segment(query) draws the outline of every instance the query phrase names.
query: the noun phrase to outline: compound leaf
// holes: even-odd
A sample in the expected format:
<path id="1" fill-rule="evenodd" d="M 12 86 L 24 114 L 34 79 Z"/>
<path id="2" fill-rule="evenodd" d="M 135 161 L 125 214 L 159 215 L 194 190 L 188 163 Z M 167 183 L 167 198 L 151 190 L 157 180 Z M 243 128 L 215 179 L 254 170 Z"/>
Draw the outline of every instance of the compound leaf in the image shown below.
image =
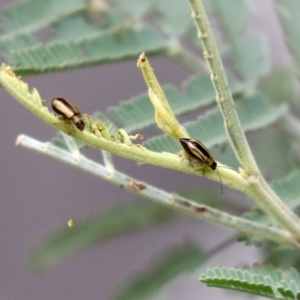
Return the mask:
<path id="1" fill-rule="evenodd" d="M 228 49 L 227 54 L 234 64 L 235 69 L 242 78 L 247 81 L 251 81 L 255 83 L 261 75 L 266 73 L 271 68 L 267 54 L 267 48 L 265 40 L 261 37 L 249 37 L 247 31 L 251 26 L 251 11 L 245 0 L 238 1 L 234 0 L 224 1 L 213 1 L 213 8 L 216 15 L 216 19 L 222 32 L 222 40 L 225 40 L 229 46 Z"/>
<path id="2" fill-rule="evenodd" d="M 300 76 L 299 72 L 300 64 L 300 50 L 299 46 L 300 42 L 300 31 L 299 33 L 300 21 L 298 16 L 300 9 L 300 2 L 296 0 L 290 0 L 286 1 L 275 1 L 276 9 L 282 28 L 284 32 L 284 37 L 286 40 L 291 54 L 296 65 L 295 69 L 299 77 Z"/>
<path id="3" fill-rule="evenodd" d="M 243 127 L 245 131 L 257 130 L 257 129 L 262 128 L 274 122 L 286 112 L 286 105 L 282 105 L 274 107 L 262 96 L 256 95 L 257 96 L 248 97 L 237 103 L 236 107 Z M 223 120 L 218 108 L 215 108 L 203 116 L 202 116 L 195 121 L 189 122 L 184 125 L 191 137 L 199 140 L 205 144 L 208 148 L 221 143 L 227 140 L 223 125 Z M 168 136 L 166 134 L 154 137 L 146 141 L 144 145 L 151 150 L 159 152 L 165 151 L 177 153 L 181 148 L 178 143 Z"/>
<path id="4" fill-rule="evenodd" d="M 157 292 L 168 282 L 183 272 L 190 271 L 200 266 L 205 260 L 205 258 L 201 250 L 195 245 L 188 243 L 179 246 L 175 245 L 164 251 L 156 261 L 151 265 L 151 269 L 147 272 L 138 274 L 137 279 L 125 286 L 116 299 L 121 300 L 131 300 L 146 299 L 151 296 L 156 292 Z"/>
<path id="5" fill-rule="evenodd" d="M 167 86 L 163 87 L 166 96 L 174 113 L 178 116 L 195 110 L 208 105 L 214 102 L 215 93 L 211 83 L 210 77 L 206 75 L 196 75 L 198 76 L 193 76 L 184 83 L 181 91 L 172 86 Z M 128 101 L 121 102 L 118 106 L 110 107 L 108 108 L 108 112 L 112 118 L 122 126 L 128 132 L 132 132 L 149 126 L 155 124 L 154 115 L 154 110 L 147 94 L 143 94 Z M 230 79 L 230 84 L 233 94 L 237 95 L 243 92 L 248 88 L 244 85 L 241 85 Z"/>
<path id="6" fill-rule="evenodd" d="M 29 0 L 20 3 L 9 6 L 3 9 L 3 18 L 2 23 L 3 33 L 8 34 L 14 32 L 19 32 L 17 33 L 39 30 L 48 24 L 52 23 L 66 15 L 67 15 L 83 10 L 86 6 L 86 0 L 67 0 L 63 1 L 59 0 L 50 0 L 46 1 L 34 0 Z"/>
<path id="7" fill-rule="evenodd" d="M 158 53 L 164 51 L 165 47 L 163 38 L 156 31 L 147 28 L 139 30 L 131 28 L 124 28 L 92 35 L 85 38 L 53 42 L 46 44 L 42 44 L 24 49 L 12 51 L 11 56 L 11 63 L 15 72 L 19 74 L 30 74 L 62 70 L 96 64 L 104 63 L 131 58 L 135 58 L 143 51 L 147 51 L 148 54 Z"/>
<path id="8" fill-rule="evenodd" d="M 153 0 L 146 0 L 142 1 L 138 0 L 112 0 L 113 4 L 115 5 L 116 9 L 119 9 L 128 15 L 134 20 L 140 20 L 144 15 L 149 10 L 152 5 Z"/>
<path id="9" fill-rule="evenodd" d="M 227 267 L 219 268 L 207 269 L 205 274 L 201 274 L 199 278 L 200 281 L 205 283 L 209 286 L 211 286 L 233 290 L 274 299 L 299 299 L 300 291 L 300 280 L 299 273 L 293 268 L 285 270 L 276 269 L 271 266 L 261 265 L 257 266 L 240 268 L 225 268 Z"/>

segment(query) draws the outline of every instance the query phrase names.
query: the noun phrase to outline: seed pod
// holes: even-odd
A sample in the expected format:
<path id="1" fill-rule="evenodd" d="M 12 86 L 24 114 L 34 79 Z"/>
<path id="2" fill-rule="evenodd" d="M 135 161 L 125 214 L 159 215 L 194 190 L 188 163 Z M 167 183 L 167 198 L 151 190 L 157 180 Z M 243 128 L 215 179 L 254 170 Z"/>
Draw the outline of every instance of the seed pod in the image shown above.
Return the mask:
<path id="1" fill-rule="evenodd" d="M 79 130 L 81 131 L 85 128 L 85 124 L 81 116 L 81 114 L 79 110 L 70 100 L 63 98 L 55 98 L 51 100 L 51 104 L 52 108 L 56 113 L 64 118 L 64 119 L 72 121 Z"/>

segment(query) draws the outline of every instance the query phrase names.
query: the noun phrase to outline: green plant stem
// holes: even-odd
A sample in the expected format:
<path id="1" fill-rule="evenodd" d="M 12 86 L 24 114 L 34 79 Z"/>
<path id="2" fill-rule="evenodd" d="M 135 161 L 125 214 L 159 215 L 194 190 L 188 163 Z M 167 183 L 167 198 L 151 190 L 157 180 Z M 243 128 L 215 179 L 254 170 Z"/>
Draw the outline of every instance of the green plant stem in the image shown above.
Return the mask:
<path id="1" fill-rule="evenodd" d="M 224 69 L 212 31 L 201 0 L 189 0 L 192 10 L 192 15 L 198 31 L 198 35 L 202 43 L 204 51 L 204 55 L 209 65 L 211 73 L 211 77 L 216 93 L 216 99 L 224 119 L 224 125 L 228 135 L 231 144 L 239 161 L 247 173 L 252 175 L 259 174 L 259 170 L 250 148 L 248 144 L 240 122 L 236 110 L 235 106 L 225 73 Z"/>
<path id="2" fill-rule="evenodd" d="M 7 67 L 2 67 L 0 74 L 0 83 L 17 101 L 38 117 L 51 126 L 82 141 L 91 146 L 110 152 L 119 156 L 134 160 L 146 164 L 150 164 L 172 169 L 199 176 L 203 176 L 203 172 L 201 168 L 197 169 L 190 166 L 188 161 L 186 161 L 177 155 L 169 153 L 160 153 L 148 150 L 140 145 L 128 145 L 100 137 L 87 130 L 80 131 L 72 124 L 64 120 L 57 118 L 54 114 L 50 113 L 47 107 L 43 106 L 43 102 L 37 90 L 29 91 L 27 84 L 23 82 Z M 219 173 L 224 184 L 244 192 L 248 189 L 249 183 L 241 176 L 233 170 L 224 168 L 220 168 Z M 205 176 L 219 182 L 218 173 L 209 169 L 205 171 Z"/>
<path id="3" fill-rule="evenodd" d="M 18 137 L 16 144 L 23 146 L 59 160 L 63 162 L 79 168 L 92 174 L 98 176 L 131 192 L 135 192 L 142 196 L 146 197 L 159 203 L 189 214 L 195 217 L 234 229 L 245 234 L 258 236 L 271 241 L 281 244 L 285 244 L 300 247 L 290 234 L 286 231 L 279 229 L 263 225 L 241 218 L 231 215 L 205 205 L 197 203 L 181 196 L 167 192 L 147 184 L 138 182 L 137 180 L 116 170 L 113 173 L 104 166 L 82 156 L 78 157 L 76 154 L 75 158 L 71 153 L 61 149 L 49 143 L 42 143 L 24 135 Z"/>
<path id="4" fill-rule="evenodd" d="M 79 150 L 75 142 L 74 143 L 74 139 L 68 135 L 64 133 L 62 133 L 62 136 L 64 140 L 67 145 L 69 150 L 72 154 L 73 156 L 77 156 L 79 157 L 81 155 Z"/>
<path id="5" fill-rule="evenodd" d="M 195 22 L 198 31 L 198 35 L 202 43 L 204 51 L 204 55 L 209 65 L 211 72 L 211 77 L 216 93 L 216 99 L 223 116 L 225 128 L 232 146 L 238 159 L 245 170 L 247 178 L 250 184 L 249 190 L 245 192 L 251 196 L 261 207 L 299 240 L 300 240 L 300 220 L 280 199 L 269 186 L 264 179 L 261 174 L 247 141 L 237 114 L 234 102 L 232 96 L 218 49 L 203 5 L 201 0 L 189 0 L 192 11 L 192 16 Z"/>
<path id="6" fill-rule="evenodd" d="M 113 173 L 115 170 L 112 157 L 111 153 L 110 153 L 106 151 L 102 150 L 103 161 L 106 168 L 109 173 Z"/>
<path id="7" fill-rule="evenodd" d="M 251 198 L 255 200 L 262 209 L 270 215 L 280 224 L 290 232 L 299 241 L 299 220 L 298 216 L 291 211 L 281 200 L 276 194 L 270 187 L 267 182 L 262 178 L 259 183 L 252 185 L 251 189 L 249 189 L 248 194 Z"/>
<path id="8" fill-rule="evenodd" d="M 23 82 L 7 67 L 3 66 L 0 72 L 0 83 L 13 97 L 34 114 L 50 125 L 84 142 L 89 145 L 138 162 L 160 166 L 199 176 L 203 176 L 203 170 L 201 168 L 194 168 L 190 166 L 188 162 L 174 154 L 168 153 L 160 153 L 154 152 L 135 144 L 129 145 L 117 142 L 98 136 L 87 130 L 80 131 L 72 124 L 64 120 L 59 119 L 49 112 L 48 108 L 43 105 L 43 102 L 37 90 L 29 91 L 27 84 Z M 237 189 L 249 195 L 253 194 L 253 198 L 259 203 L 259 194 L 253 193 L 253 182 L 245 178 L 233 170 L 224 168 L 218 168 L 219 173 L 223 183 L 230 187 Z M 290 217 L 284 213 L 290 210 L 283 209 L 283 221 L 277 219 L 280 224 L 284 227 L 289 229 L 293 228 L 289 231 L 295 233 L 294 226 L 293 217 Z M 210 169 L 205 171 L 205 176 L 216 181 L 219 181 L 218 173 Z M 291 244 L 297 244 L 292 240 Z M 222 225 L 224 220 L 220 220 Z M 286 221 L 288 225 L 284 226 Z M 266 208 L 265 204 L 262 208 Z"/>

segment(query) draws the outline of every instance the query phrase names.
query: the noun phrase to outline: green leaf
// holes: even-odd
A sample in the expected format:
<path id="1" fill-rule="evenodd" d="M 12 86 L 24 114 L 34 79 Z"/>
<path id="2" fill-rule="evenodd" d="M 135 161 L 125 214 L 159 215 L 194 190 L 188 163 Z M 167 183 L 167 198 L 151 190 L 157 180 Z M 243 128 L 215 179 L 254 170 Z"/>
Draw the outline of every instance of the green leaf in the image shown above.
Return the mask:
<path id="1" fill-rule="evenodd" d="M 136 58 L 142 51 L 147 51 L 148 54 L 158 53 L 165 50 L 164 41 L 162 37 L 155 31 L 147 28 L 139 30 L 129 28 L 125 29 L 120 29 L 109 32 L 100 33 L 76 40 L 53 42 L 45 45 L 43 44 L 18 51 L 13 51 L 11 55 L 12 59 L 13 71 L 19 74 L 30 74 L 62 70 L 96 64 L 104 63 L 132 58 Z"/>
<path id="2" fill-rule="evenodd" d="M 149 126 L 154 123 L 154 110 L 152 105 L 147 94 L 143 94 L 130 100 L 125 102 L 121 102 L 118 106 L 108 108 L 108 112 L 112 119 L 116 122 L 121 125 L 122 128 L 125 128 L 126 132 L 133 132 Z M 163 88 L 166 95 L 172 94 L 176 93 L 176 89 L 172 87 L 168 86 Z"/>
<path id="3" fill-rule="evenodd" d="M 275 1 L 277 15 L 279 16 L 279 20 L 281 24 L 282 28 L 284 32 L 284 37 L 289 48 L 289 50 L 292 55 L 294 62 L 296 71 L 299 78 L 300 60 L 300 50 L 299 46 L 300 42 L 300 31 L 299 33 L 300 23 L 299 15 L 300 7 L 300 2 L 297 0 L 289 0 L 285 1 Z"/>
<path id="4" fill-rule="evenodd" d="M 88 246 L 95 243 L 103 243 L 108 240 L 119 236 L 127 232 L 131 232 L 135 230 L 139 230 L 153 224 L 169 221 L 173 214 L 173 212 L 164 207 L 156 205 L 140 205 L 135 204 L 131 205 L 127 204 L 127 206 L 119 207 L 99 216 L 90 217 L 83 220 L 74 220 L 75 224 L 73 228 L 68 228 L 67 225 L 59 228 L 50 235 L 39 245 L 32 249 L 28 262 L 28 266 L 34 270 L 42 270 L 50 267 L 74 253 L 84 249 Z"/>
<path id="5" fill-rule="evenodd" d="M 278 287 L 278 290 L 280 294 L 285 298 L 283 299 L 299 299 L 300 295 L 300 293 L 299 282 L 296 282 L 292 280 L 290 282 L 284 281 L 281 282 L 281 286 Z"/>
<path id="6" fill-rule="evenodd" d="M 190 17 L 190 8 L 187 2 L 183 1 L 175 1 L 171 2 L 168 0 L 155 0 L 153 7 L 154 13 L 154 17 L 156 21 L 165 33 L 171 36 L 175 37 L 179 37 L 185 32 L 186 32 L 192 21 Z"/>
<path id="7" fill-rule="evenodd" d="M 300 170 L 292 173 L 285 178 L 272 182 L 271 185 L 277 195 L 285 202 L 288 207 L 292 209 L 296 209 L 300 204 L 300 188 L 299 184 L 300 180 Z M 278 223 L 272 218 L 264 212 L 260 207 L 254 206 L 250 212 L 243 214 L 243 218 L 259 223 L 275 227 L 279 227 Z M 259 246 L 262 244 L 262 240 L 256 237 L 240 235 L 237 241 L 242 241 L 247 243 L 249 245 L 254 245 Z"/>
<path id="8" fill-rule="evenodd" d="M 253 154 L 256 159 L 257 163 L 260 167 L 262 174 L 270 181 L 280 178 L 284 177 L 295 169 L 295 163 L 291 152 L 292 150 L 291 136 L 288 135 L 282 128 L 283 121 L 289 117 L 287 113 L 275 124 L 266 128 L 262 131 L 257 131 L 251 135 L 251 143 L 256 146 L 253 149 Z M 284 153 L 285 159 L 282 158 Z M 266 136 L 268 137 L 266 140 Z"/>
<path id="9" fill-rule="evenodd" d="M 136 0 L 112 0 L 112 1 L 115 6 L 117 10 L 119 9 L 130 16 L 134 21 L 141 19 L 144 15 L 149 9 L 152 4 L 152 0 L 142 0 L 144 1 Z"/>
<path id="10" fill-rule="evenodd" d="M 300 171 L 296 171 L 291 174 L 286 177 L 286 178 L 272 182 L 271 186 L 280 198 L 292 209 L 293 209 L 297 208 L 300 204 L 300 188 L 299 184 L 300 180 Z"/>
<path id="11" fill-rule="evenodd" d="M 262 266 L 257 266 L 241 268 L 219 268 L 207 269 L 205 274 L 201 274 L 199 278 L 200 281 L 205 283 L 209 286 L 211 286 L 234 290 L 255 295 L 277 299 L 299 299 L 300 289 L 299 285 L 300 281 L 299 273 L 293 268 L 285 270 L 276 269 L 271 266 L 260 265 Z"/>
<path id="12" fill-rule="evenodd" d="M 198 75 L 190 77 L 183 85 L 182 90 L 178 91 L 175 87 L 169 86 L 162 87 L 175 115 L 179 116 L 186 113 L 194 111 L 199 108 L 206 106 L 214 102 L 215 93 L 211 83 L 210 75 Z M 118 106 L 108 108 L 108 112 L 112 118 L 122 126 L 128 132 L 132 132 L 149 126 L 155 124 L 154 115 L 154 110 L 147 94 L 143 94 L 128 101 L 121 102 Z M 241 94 L 247 87 L 243 86 L 231 80 L 229 80 L 233 95 Z"/>
<path id="13" fill-rule="evenodd" d="M 181 145 L 180 147 L 179 141 L 177 142 L 172 138 L 168 135 L 164 134 L 149 139 L 145 142 L 143 143 L 143 147 L 144 146 L 152 151 L 160 152 L 164 152 L 179 153 L 180 150 L 182 150 Z"/>
<path id="14" fill-rule="evenodd" d="M 291 102 L 294 96 L 291 92 L 295 87 L 296 81 L 294 76 L 290 69 L 286 67 L 278 67 L 271 71 L 273 72 L 263 79 L 262 86 L 263 93 L 275 104 Z"/>
<path id="15" fill-rule="evenodd" d="M 229 0 L 225 2 L 215 0 L 211 0 L 211 5 L 214 12 L 218 17 L 217 20 L 219 22 L 221 29 L 225 32 L 227 39 L 231 41 L 237 36 L 245 34 L 249 28 L 250 23 L 251 19 L 251 11 L 246 1 L 244 0 L 237 1 L 235 0 Z"/>
<path id="16" fill-rule="evenodd" d="M 53 25 L 53 29 L 52 40 L 56 40 L 56 41 L 60 40 L 64 41 L 65 40 L 71 40 L 76 39 L 90 35 L 99 33 L 100 29 L 100 27 L 90 21 L 86 18 L 80 15 L 74 15 L 76 16 L 71 16 L 60 20 Z"/>
<path id="17" fill-rule="evenodd" d="M 268 50 L 265 38 L 260 36 L 256 37 L 250 38 L 245 41 L 240 43 L 238 47 L 240 52 L 241 59 L 239 60 L 234 56 L 232 56 L 232 59 L 235 63 L 236 69 L 238 70 L 245 80 L 249 82 L 252 81 L 255 83 L 261 76 L 267 73 L 270 69 L 270 62 L 268 54 Z"/>
<path id="18" fill-rule="evenodd" d="M 14 32 L 25 32 L 38 30 L 48 24 L 52 23 L 66 15 L 83 10 L 86 6 L 86 0 L 67 0 L 63 1 L 59 0 L 49 0 L 45 1 L 35 0 L 28 0 L 17 4 L 15 4 L 3 9 L 3 19 L 2 24 L 3 32 L 6 34 Z"/>
<path id="19" fill-rule="evenodd" d="M 300 255 L 299 250 L 298 248 L 290 247 L 286 245 L 285 246 L 272 243 L 266 243 L 266 247 L 264 247 L 264 259 L 265 263 L 275 265 L 275 266 L 283 268 L 287 268 L 292 266 L 297 269 L 299 269 L 300 267 Z"/>
<path id="20" fill-rule="evenodd" d="M 237 1 L 235 0 L 221 1 L 213 0 L 213 6 L 220 29 L 222 32 L 222 41 L 226 40 L 229 46 L 227 53 L 233 63 L 236 70 L 244 80 L 255 83 L 261 75 L 266 73 L 271 68 L 267 54 L 267 48 L 265 40 L 261 37 L 250 37 L 247 33 L 248 28 L 252 28 L 250 23 L 251 17 L 250 10 L 245 0 Z"/>
<path id="21" fill-rule="evenodd" d="M 262 96 L 257 95 L 246 98 L 236 104 L 236 107 L 244 130 L 249 131 L 256 130 L 264 127 L 274 122 L 286 112 L 286 105 L 282 105 L 274 107 Z M 223 119 L 217 107 L 195 121 L 189 122 L 184 125 L 191 137 L 199 140 L 209 148 L 213 146 L 221 143 L 227 140 L 223 125 Z M 154 151 L 160 152 L 164 151 L 176 153 L 181 149 L 180 145 L 170 137 L 164 134 L 164 135 L 154 137 L 146 141 L 144 145 L 148 148 Z"/>
<path id="22" fill-rule="evenodd" d="M 193 270 L 199 267 L 205 260 L 204 256 L 197 246 L 187 243 L 180 246 L 173 246 L 165 251 L 151 266 L 151 270 L 145 273 L 138 274 L 135 280 L 127 285 L 119 294 L 115 299 L 121 300 L 125 300 L 146 299 L 161 289 L 163 285 L 182 273 Z"/>
<path id="23" fill-rule="evenodd" d="M 38 42 L 34 36 L 32 34 L 28 33 L 18 33 L 16 34 L 11 34 L 3 36 L 0 36 L 0 51 L 4 53 L 8 60 L 10 59 L 10 55 L 13 50 L 21 49 L 32 46 L 37 44 Z"/>
<path id="24" fill-rule="evenodd" d="M 106 11 L 101 13 L 101 22 L 92 22 L 92 20 L 82 15 L 72 15 L 56 22 L 53 26 L 53 33 L 51 41 L 56 41 L 60 40 L 62 41 L 83 38 L 91 35 L 103 33 L 104 30 L 108 31 L 109 30 L 120 28 L 124 27 L 124 21 L 120 15 L 115 12 Z"/>

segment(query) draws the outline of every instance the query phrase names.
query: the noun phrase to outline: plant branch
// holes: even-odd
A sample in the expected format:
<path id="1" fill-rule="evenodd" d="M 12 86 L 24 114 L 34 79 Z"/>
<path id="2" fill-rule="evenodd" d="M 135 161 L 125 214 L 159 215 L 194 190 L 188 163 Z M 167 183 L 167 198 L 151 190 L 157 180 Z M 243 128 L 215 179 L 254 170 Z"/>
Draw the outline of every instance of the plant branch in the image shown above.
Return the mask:
<path id="1" fill-rule="evenodd" d="M 209 65 L 211 72 L 211 77 L 216 93 L 216 99 L 222 113 L 224 120 L 224 125 L 233 149 L 238 159 L 245 170 L 241 172 L 250 184 L 250 188 L 245 192 L 249 195 L 263 208 L 265 212 L 269 214 L 298 239 L 300 241 L 300 220 L 281 200 L 269 186 L 261 174 L 247 141 L 237 114 L 234 102 L 232 96 L 218 49 L 203 5 L 201 0 L 189 0 L 192 11 L 192 15 L 198 31 L 198 35 L 201 40 L 204 51 L 204 55 Z"/>
<path id="2" fill-rule="evenodd" d="M 216 99 L 224 119 L 224 125 L 229 138 L 229 140 L 234 150 L 239 161 L 247 173 L 253 175 L 257 175 L 260 173 L 257 165 L 247 141 L 237 114 L 235 106 L 230 89 L 229 90 L 228 82 L 217 46 L 207 17 L 201 0 L 189 0 L 192 11 L 192 15 L 198 31 L 198 35 L 201 40 L 204 51 L 204 55 L 209 65 L 211 73 L 211 77 L 216 93 Z"/>
<path id="3" fill-rule="evenodd" d="M 37 90 L 29 91 L 28 86 L 7 67 L 3 66 L 0 72 L 0 83 L 8 92 L 24 106 L 34 114 L 50 125 L 84 142 L 89 145 L 138 162 L 160 166 L 199 176 L 203 176 L 203 165 L 199 165 L 200 168 L 194 168 L 186 161 L 177 155 L 170 153 L 158 153 L 147 149 L 139 145 L 122 143 L 119 141 L 115 141 L 105 136 L 101 136 L 100 132 L 96 132 L 86 130 L 80 131 L 72 124 L 69 122 L 58 118 L 53 114 L 49 112 L 48 108 L 44 106 L 44 102 L 41 98 Z M 267 213 L 267 208 L 271 207 L 271 215 L 274 216 L 273 210 L 285 204 L 279 201 L 276 205 L 272 206 L 272 203 L 268 203 L 267 200 L 259 201 L 259 197 L 261 194 L 253 192 L 253 186 L 255 183 L 246 176 L 242 176 L 233 170 L 224 168 L 219 168 L 218 170 L 224 184 L 250 195 L 260 204 Z M 297 227 L 298 223 L 293 221 L 296 219 L 291 215 L 293 213 L 287 208 L 283 208 L 281 217 L 277 219 L 278 213 L 276 211 L 276 220 L 296 236 L 300 233 Z M 219 182 L 218 173 L 208 168 L 204 176 Z M 166 103 L 165 109 L 169 110 Z M 159 92 L 159 85 L 156 90 Z"/>
<path id="4" fill-rule="evenodd" d="M 36 89 L 29 91 L 28 86 L 7 67 L 3 66 L 0 72 L 0 83 L 14 98 L 35 115 L 51 126 L 59 130 L 80 140 L 89 145 L 109 152 L 125 158 L 134 160 L 142 163 L 155 165 L 166 168 L 177 170 L 182 172 L 199 176 L 203 176 L 203 166 L 200 165 L 197 169 L 189 165 L 189 162 L 174 154 L 165 152 L 161 153 L 151 151 L 138 144 L 129 144 L 114 141 L 94 133 L 87 130 L 79 131 L 74 125 L 67 121 L 57 118 L 54 114 L 49 112 L 48 108 L 43 105 L 44 102 Z M 242 192 L 246 192 L 249 187 L 249 183 L 241 176 L 233 170 L 224 168 L 220 168 L 219 172 L 223 183 Z M 205 177 L 212 179 L 219 182 L 218 174 L 210 169 L 205 170 Z"/>
<path id="5" fill-rule="evenodd" d="M 78 157 L 49 143 L 42 143 L 24 135 L 18 137 L 16 144 L 23 146 L 61 161 L 71 165 L 77 167 L 94 175 L 102 178 L 131 192 L 135 192 L 142 196 L 159 203 L 189 214 L 198 218 L 234 229 L 245 234 L 258 236 L 271 241 L 281 244 L 285 244 L 300 247 L 288 232 L 280 229 L 263 225 L 241 218 L 231 215 L 205 205 L 194 202 L 184 197 L 170 193 L 147 184 L 139 182 L 133 178 L 116 170 L 112 172 L 104 166 L 82 156 Z"/>

